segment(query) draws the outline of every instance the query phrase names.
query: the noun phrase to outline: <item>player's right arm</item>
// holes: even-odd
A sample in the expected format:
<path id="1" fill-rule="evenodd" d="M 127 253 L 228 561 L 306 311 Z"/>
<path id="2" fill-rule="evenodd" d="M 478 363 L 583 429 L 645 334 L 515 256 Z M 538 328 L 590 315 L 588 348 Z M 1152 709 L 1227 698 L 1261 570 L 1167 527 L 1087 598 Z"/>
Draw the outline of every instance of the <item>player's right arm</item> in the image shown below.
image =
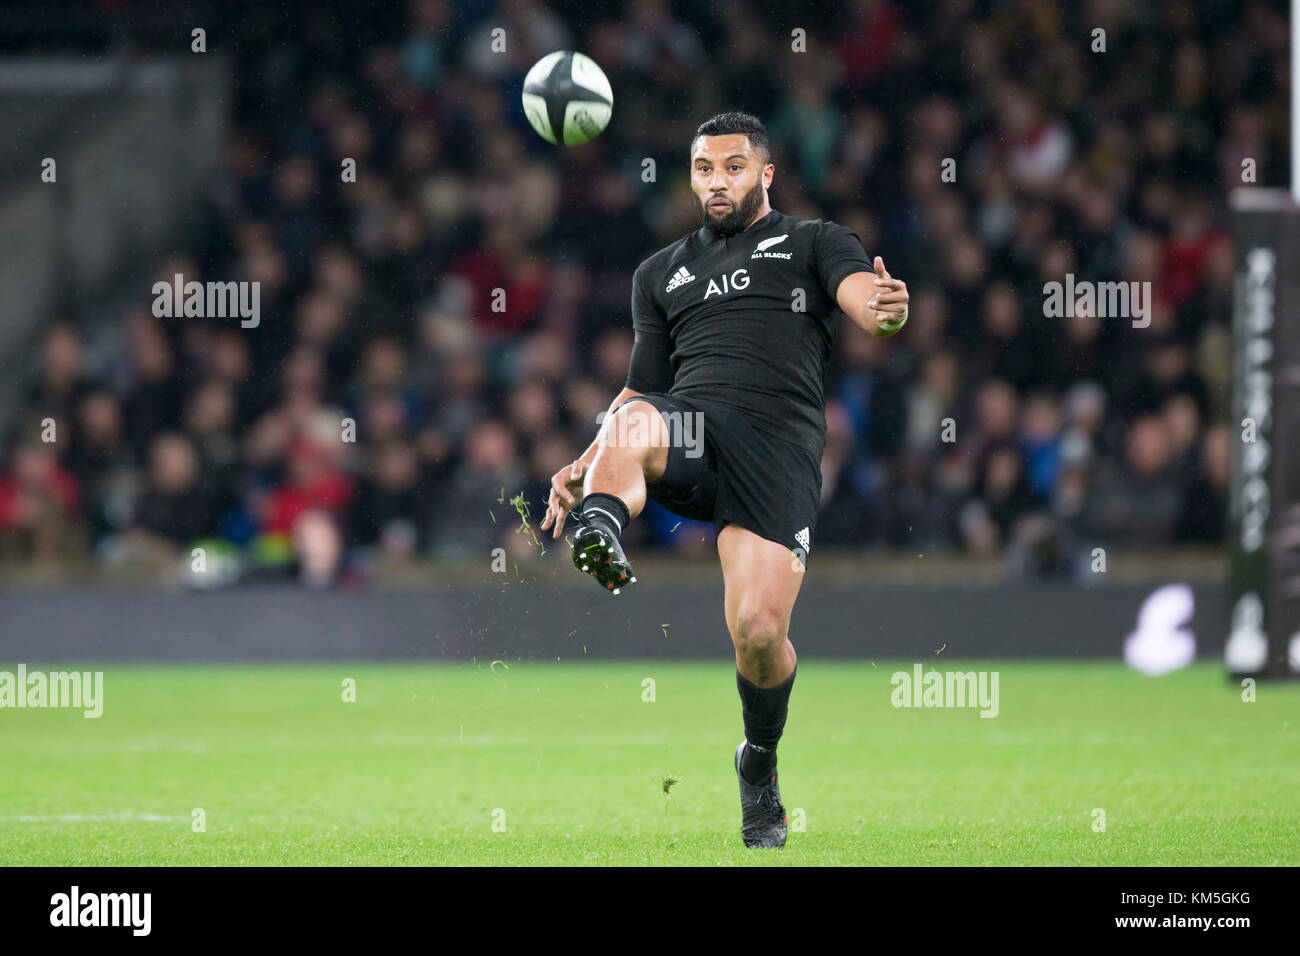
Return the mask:
<path id="1" fill-rule="evenodd" d="M 621 405 L 630 398 L 650 392 L 666 392 L 671 388 L 674 376 L 670 358 L 671 347 L 666 318 L 655 303 L 642 265 L 634 273 L 631 309 L 635 336 L 626 385 L 611 403 L 606 413 L 606 420 Z M 541 525 L 542 531 L 553 526 L 553 538 L 559 538 L 568 513 L 580 502 L 584 476 L 600 447 L 602 428 L 586 450 L 576 460 L 553 475 L 546 516 Z"/>

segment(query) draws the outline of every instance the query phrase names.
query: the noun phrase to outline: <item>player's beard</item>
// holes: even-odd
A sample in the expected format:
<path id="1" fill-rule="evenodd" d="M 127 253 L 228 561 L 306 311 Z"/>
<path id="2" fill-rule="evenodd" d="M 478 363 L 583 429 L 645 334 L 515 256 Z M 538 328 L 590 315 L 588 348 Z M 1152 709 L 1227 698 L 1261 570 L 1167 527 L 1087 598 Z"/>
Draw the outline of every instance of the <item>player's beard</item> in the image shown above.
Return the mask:
<path id="1" fill-rule="evenodd" d="M 764 196 L 763 184 L 761 178 L 750 191 L 721 218 L 715 219 L 709 212 L 707 204 L 714 197 L 710 197 L 700 204 L 700 209 L 704 227 L 719 238 L 735 235 L 748 227 L 763 204 Z"/>

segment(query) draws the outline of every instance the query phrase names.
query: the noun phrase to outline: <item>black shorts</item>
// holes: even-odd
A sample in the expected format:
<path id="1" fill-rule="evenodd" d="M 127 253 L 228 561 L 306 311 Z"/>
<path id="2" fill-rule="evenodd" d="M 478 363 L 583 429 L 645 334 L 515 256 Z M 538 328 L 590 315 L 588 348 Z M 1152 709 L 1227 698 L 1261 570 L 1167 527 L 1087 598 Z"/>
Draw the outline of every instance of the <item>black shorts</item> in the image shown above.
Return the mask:
<path id="1" fill-rule="evenodd" d="M 726 405 L 655 392 L 627 400 L 649 402 L 659 410 L 669 428 L 670 443 L 665 473 L 656 481 L 647 483 L 647 496 L 683 518 L 713 522 L 715 534 L 729 521 L 789 548 L 806 564 L 816 523 L 822 483 L 820 462 L 809 450 L 756 429 L 741 412 Z M 694 427 L 683 424 L 688 416 Z"/>

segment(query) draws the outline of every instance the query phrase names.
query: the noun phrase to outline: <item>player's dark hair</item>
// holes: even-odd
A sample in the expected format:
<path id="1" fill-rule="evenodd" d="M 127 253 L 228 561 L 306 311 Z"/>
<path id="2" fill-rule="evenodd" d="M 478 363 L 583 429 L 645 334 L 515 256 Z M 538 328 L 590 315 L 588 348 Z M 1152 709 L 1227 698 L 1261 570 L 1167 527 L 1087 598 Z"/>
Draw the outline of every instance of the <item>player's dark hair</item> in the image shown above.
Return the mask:
<path id="1" fill-rule="evenodd" d="M 771 161 L 770 141 L 763 123 L 755 116 L 741 112 L 725 112 L 715 116 L 699 126 L 691 145 L 693 151 L 695 143 L 700 137 L 733 134 L 743 134 L 747 136 L 750 146 L 763 160 L 765 164 Z"/>

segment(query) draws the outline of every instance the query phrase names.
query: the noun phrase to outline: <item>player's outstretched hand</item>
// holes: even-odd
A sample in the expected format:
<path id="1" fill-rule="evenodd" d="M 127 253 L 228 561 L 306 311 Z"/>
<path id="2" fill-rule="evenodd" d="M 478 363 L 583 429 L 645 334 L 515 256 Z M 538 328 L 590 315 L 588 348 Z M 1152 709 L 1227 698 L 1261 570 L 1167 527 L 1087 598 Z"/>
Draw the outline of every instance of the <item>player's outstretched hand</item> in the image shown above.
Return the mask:
<path id="1" fill-rule="evenodd" d="M 553 525 L 553 539 L 559 539 L 564 526 L 567 514 L 578 504 L 582 489 L 583 477 L 589 464 L 581 459 L 577 459 L 569 465 L 559 470 L 551 479 L 551 487 L 546 515 L 541 525 L 542 531 Z"/>
<path id="2" fill-rule="evenodd" d="M 876 276 L 874 283 L 877 292 L 868 304 L 874 310 L 878 327 L 887 334 L 892 334 L 901 329 L 908 316 L 909 295 L 905 283 L 890 276 L 881 257 L 876 255 L 873 265 Z"/>

